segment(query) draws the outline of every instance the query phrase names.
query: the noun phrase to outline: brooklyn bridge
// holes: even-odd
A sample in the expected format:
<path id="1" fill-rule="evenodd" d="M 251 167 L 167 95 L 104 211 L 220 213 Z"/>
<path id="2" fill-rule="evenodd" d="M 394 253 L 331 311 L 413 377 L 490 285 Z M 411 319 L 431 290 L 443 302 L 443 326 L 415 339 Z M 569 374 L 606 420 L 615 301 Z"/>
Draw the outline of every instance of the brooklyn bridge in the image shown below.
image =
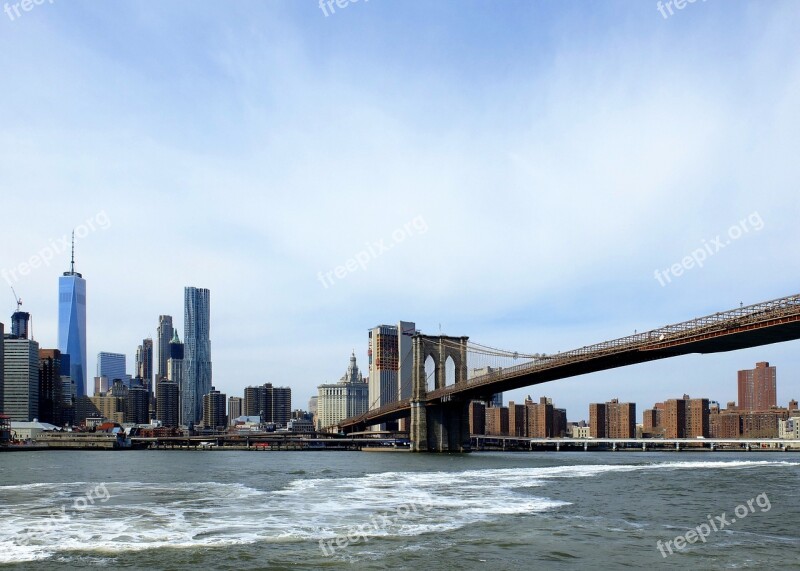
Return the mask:
<path id="1" fill-rule="evenodd" d="M 497 393 L 600 371 L 694 353 L 707 354 L 730 351 L 800 339 L 800 294 L 742 307 L 632 335 L 554 354 L 526 354 L 498 349 L 475 343 L 465 336 L 434 336 L 416 333 L 412 341 L 411 396 L 342 421 L 337 428 L 346 433 L 362 431 L 368 427 L 405 418 L 409 421 L 411 448 L 415 451 L 468 451 L 470 447 L 468 409 L 471 399 L 487 400 Z M 491 370 L 485 374 L 468 378 L 468 366 L 485 357 L 502 358 L 522 363 Z M 453 382 L 448 383 L 446 373 L 449 361 L 454 367 Z M 426 374 L 426 361 L 433 363 L 433 370 Z"/>

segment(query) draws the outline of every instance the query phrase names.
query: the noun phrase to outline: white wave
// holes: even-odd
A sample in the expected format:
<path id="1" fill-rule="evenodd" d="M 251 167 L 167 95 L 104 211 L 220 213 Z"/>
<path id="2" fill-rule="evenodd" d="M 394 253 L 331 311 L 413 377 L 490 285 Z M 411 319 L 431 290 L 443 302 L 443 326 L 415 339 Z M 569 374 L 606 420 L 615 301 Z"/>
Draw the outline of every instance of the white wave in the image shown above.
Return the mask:
<path id="1" fill-rule="evenodd" d="M 0 487 L 0 511 L 5 523 L 0 529 L 0 563 L 33 561 L 77 551 L 92 551 L 97 557 L 161 547 L 179 548 L 232 545 L 259 542 L 289 542 L 325 540 L 358 532 L 364 537 L 411 536 L 455 530 L 471 524 L 557 509 L 569 503 L 531 495 L 553 479 L 595 477 L 614 472 L 697 469 L 746 469 L 769 466 L 796 466 L 800 463 L 760 461 L 693 461 L 610 465 L 575 465 L 438 472 L 387 472 L 347 478 L 296 479 L 277 491 L 260 490 L 239 483 L 189 482 L 172 483 L 114 482 L 105 484 L 111 498 L 106 502 L 98 501 L 82 510 L 75 510 L 73 501 L 95 485 L 87 482 L 35 484 Z M 50 523 L 50 512 L 64 508 L 67 515 Z"/>

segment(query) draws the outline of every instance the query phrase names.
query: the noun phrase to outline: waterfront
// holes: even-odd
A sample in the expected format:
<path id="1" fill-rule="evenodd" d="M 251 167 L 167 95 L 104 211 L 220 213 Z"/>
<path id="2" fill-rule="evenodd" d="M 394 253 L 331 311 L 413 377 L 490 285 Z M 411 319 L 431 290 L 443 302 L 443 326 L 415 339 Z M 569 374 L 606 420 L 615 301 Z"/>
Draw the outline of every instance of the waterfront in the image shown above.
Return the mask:
<path id="1" fill-rule="evenodd" d="M 355 452 L 277 452 L 269 454 L 146 451 L 119 453 L 53 451 L 4 455 L 0 467 L 0 564 L 9 569 L 125 568 L 304 569 L 442 569 L 583 568 L 600 560 L 608 568 L 658 566 L 707 569 L 752 568 L 792 565 L 800 551 L 800 511 L 793 493 L 800 481 L 800 463 L 796 454 L 674 453 L 621 454 L 605 453 L 476 453 L 465 455 L 370 454 Z M 665 558 L 656 547 L 726 512 L 729 520 L 737 506 L 762 494 L 769 498 L 769 511 L 761 508 L 706 539 Z M 54 525 L 47 525 L 54 510 L 61 514 Z"/>

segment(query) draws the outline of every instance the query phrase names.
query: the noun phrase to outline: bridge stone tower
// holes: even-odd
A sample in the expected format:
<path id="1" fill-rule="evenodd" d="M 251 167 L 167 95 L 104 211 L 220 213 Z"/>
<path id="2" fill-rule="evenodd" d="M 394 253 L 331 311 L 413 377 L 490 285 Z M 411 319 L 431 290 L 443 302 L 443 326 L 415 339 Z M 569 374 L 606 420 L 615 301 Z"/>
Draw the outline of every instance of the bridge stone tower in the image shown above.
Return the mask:
<path id="1" fill-rule="evenodd" d="M 459 384 L 467 382 L 467 337 L 431 336 L 416 333 L 412 339 L 413 364 L 412 381 L 410 441 L 412 451 L 425 452 L 462 452 L 470 450 L 470 440 L 468 410 L 469 400 L 441 398 L 438 402 L 428 402 L 436 399 L 436 390 L 445 388 L 447 359 L 451 357 L 455 365 L 455 383 Z M 432 357 L 434 364 L 434 389 L 429 400 L 425 364 L 428 357 Z"/>

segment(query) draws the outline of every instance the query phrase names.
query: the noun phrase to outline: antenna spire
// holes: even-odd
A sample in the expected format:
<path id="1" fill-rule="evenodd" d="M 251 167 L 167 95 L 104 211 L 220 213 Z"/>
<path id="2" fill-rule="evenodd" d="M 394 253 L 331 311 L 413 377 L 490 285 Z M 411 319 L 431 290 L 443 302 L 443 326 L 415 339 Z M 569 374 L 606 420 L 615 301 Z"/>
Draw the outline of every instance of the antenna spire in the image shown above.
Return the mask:
<path id="1" fill-rule="evenodd" d="M 72 246 L 71 261 L 71 265 L 70 272 L 74 274 L 74 241 L 75 233 L 73 228 L 72 235 Z"/>

